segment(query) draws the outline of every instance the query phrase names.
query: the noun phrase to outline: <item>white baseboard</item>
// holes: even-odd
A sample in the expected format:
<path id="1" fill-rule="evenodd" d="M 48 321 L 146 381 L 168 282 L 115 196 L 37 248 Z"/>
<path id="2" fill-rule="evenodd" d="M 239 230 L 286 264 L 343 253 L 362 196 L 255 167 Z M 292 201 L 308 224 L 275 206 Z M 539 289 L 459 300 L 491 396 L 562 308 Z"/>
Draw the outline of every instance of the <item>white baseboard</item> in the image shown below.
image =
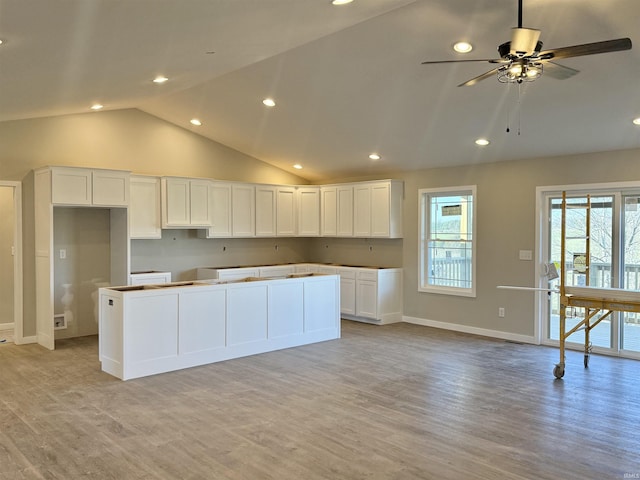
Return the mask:
<path id="1" fill-rule="evenodd" d="M 37 343 L 37 336 L 30 336 L 28 337 L 22 337 L 22 339 L 14 338 L 14 342 L 16 345 L 20 345 Z"/>
<path id="2" fill-rule="evenodd" d="M 13 322 L 11 323 L 0 323 L 0 332 L 2 331 L 9 330 L 13 330 L 14 328 L 14 324 Z"/>
<path id="3" fill-rule="evenodd" d="M 437 321 L 419 318 L 415 317 L 403 316 L 403 321 L 408 323 L 459 332 L 488 337 L 502 339 L 515 342 L 532 344 L 536 344 L 534 336 L 523 335 L 500 331 L 468 326 L 464 325 Z"/>

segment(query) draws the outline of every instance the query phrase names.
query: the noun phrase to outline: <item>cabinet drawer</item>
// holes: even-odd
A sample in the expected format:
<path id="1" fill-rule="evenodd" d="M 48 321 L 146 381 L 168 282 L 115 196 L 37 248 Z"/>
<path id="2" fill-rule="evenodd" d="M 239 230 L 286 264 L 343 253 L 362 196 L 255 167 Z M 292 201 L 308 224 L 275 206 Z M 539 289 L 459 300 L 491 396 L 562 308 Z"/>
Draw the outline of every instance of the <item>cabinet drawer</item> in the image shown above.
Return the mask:
<path id="1" fill-rule="evenodd" d="M 373 269 L 360 269 L 357 276 L 358 280 L 373 281 L 373 282 L 377 281 L 378 275 L 378 271 Z"/>
<path id="2" fill-rule="evenodd" d="M 340 275 L 341 279 L 356 279 L 356 274 L 357 270 L 352 268 L 338 268 L 336 272 Z"/>

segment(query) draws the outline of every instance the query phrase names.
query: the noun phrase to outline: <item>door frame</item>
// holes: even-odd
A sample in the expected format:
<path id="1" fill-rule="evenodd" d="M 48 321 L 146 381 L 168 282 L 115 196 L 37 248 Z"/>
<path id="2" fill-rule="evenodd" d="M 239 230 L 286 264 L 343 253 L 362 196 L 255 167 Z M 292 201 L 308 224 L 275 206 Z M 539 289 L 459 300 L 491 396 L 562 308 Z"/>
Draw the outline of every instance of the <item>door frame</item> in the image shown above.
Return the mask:
<path id="1" fill-rule="evenodd" d="M 536 187 L 535 255 L 536 259 L 534 284 L 539 288 L 548 288 L 548 283 L 543 265 L 545 261 L 547 252 L 547 241 L 546 234 L 549 228 L 542 224 L 547 218 L 547 205 L 545 201 L 550 194 L 565 192 L 573 194 L 589 193 L 593 195 L 614 195 L 619 194 L 624 195 L 624 190 L 637 191 L 640 187 L 640 181 L 626 181 L 624 182 L 615 182 L 542 186 Z M 546 293 L 537 291 L 538 295 L 535 302 L 534 315 L 535 320 L 534 335 L 536 343 L 554 346 L 558 343 L 547 340 L 548 333 L 545 326 L 548 306 Z M 596 352 L 620 357 L 620 351 L 616 352 L 594 348 Z M 618 255 L 617 249 L 622 248 L 618 245 L 612 245 L 614 255 Z M 616 223 L 615 215 L 620 213 L 614 211 L 614 229 L 619 228 Z M 621 236 L 619 231 L 617 242 L 621 242 Z"/>
<path id="2" fill-rule="evenodd" d="M 13 188 L 14 226 L 14 236 L 13 240 L 14 250 L 13 260 L 14 280 L 14 284 L 13 288 L 14 292 L 14 343 L 19 344 L 24 343 L 23 324 L 23 256 L 22 233 L 22 186 L 21 182 L 9 181 L 4 181 L 0 180 L 0 187 L 6 187 Z"/>

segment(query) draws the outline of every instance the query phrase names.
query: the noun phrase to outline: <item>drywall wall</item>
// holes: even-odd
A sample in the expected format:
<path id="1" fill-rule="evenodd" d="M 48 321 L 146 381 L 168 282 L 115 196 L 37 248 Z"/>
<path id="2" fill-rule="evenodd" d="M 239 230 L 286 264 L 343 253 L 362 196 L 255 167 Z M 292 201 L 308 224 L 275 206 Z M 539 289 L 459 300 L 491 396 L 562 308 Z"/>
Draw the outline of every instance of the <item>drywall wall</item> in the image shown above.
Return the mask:
<path id="1" fill-rule="evenodd" d="M 14 241 L 14 227 L 15 223 L 14 210 L 14 187 L 0 186 L 0 287 L 0 331 L 4 325 L 14 323 L 14 258 L 12 253 L 12 249 Z"/>
<path id="2" fill-rule="evenodd" d="M 54 207 L 54 314 L 64 314 L 67 309 L 67 328 L 55 331 L 55 339 L 98 334 L 97 303 L 97 288 L 108 285 L 110 277 L 110 213 L 109 209 Z M 65 301 L 64 294 L 70 295 L 72 299 Z"/>
<path id="3" fill-rule="evenodd" d="M 129 109 L 6 122 L 0 122 L 0 179 L 22 181 L 30 170 L 47 165 L 79 166 L 128 170 L 143 174 L 192 176 L 266 183 L 297 184 L 308 184 L 305 179 L 276 168 L 249 156 L 135 109 Z"/>
<path id="4" fill-rule="evenodd" d="M 537 186 L 544 186 L 629 181 L 640 181 L 640 151 L 634 150 L 507 162 L 456 168 L 431 169 L 404 176 L 405 183 L 403 263 L 404 269 L 404 314 L 408 316 L 527 336 L 534 336 L 534 294 L 496 289 L 496 285 L 536 285 L 534 261 L 519 260 L 519 250 L 534 250 L 536 225 L 535 211 Z M 467 298 L 418 292 L 418 189 L 471 184 L 477 185 L 477 298 Z M 505 307 L 507 313 L 504 318 L 498 318 L 498 307 Z"/>
<path id="5" fill-rule="evenodd" d="M 307 239 L 296 238 L 206 239 L 198 237 L 196 230 L 163 230 L 162 239 L 150 240 L 132 240 L 131 245 L 131 271 L 140 271 L 155 270 L 172 272 L 172 281 L 192 280 L 196 278 L 196 268 L 201 267 L 213 267 L 280 264 L 306 261 L 310 255 Z"/>

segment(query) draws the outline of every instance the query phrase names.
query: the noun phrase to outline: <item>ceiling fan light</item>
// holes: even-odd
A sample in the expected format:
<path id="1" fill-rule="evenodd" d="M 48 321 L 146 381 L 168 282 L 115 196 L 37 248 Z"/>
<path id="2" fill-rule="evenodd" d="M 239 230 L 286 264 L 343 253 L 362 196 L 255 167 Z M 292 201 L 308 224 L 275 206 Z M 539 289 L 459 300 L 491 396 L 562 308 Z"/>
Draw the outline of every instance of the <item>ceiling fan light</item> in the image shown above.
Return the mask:
<path id="1" fill-rule="evenodd" d="M 488 140 L 484 138 L 480 138 L 476 140 L 475 139 L 475 143 L 480 146 L 486 146 L 490 144 L 489 140 Z"/>

